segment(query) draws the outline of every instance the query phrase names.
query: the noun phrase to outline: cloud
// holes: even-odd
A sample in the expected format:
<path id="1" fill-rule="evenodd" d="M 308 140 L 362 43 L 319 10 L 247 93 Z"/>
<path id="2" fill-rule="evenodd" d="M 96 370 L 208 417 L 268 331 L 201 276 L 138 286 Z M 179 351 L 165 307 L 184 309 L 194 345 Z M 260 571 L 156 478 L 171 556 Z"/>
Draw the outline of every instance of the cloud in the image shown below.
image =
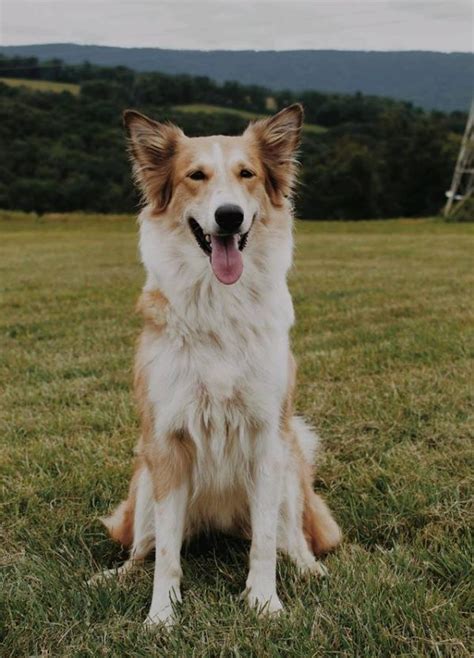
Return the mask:
<path id="1" fill-rule="evenodd" d="M 402 50 L 412 49 L 449 51 L 472 50 L 472 6 L 470 0 L 333 0 L 211 0 L 190 1 L 186 0 L 30 0 L 3 0 L 0 35 L 1 44 L 68 42 L 124 46 L 205 49 L 349 49 Z"/>

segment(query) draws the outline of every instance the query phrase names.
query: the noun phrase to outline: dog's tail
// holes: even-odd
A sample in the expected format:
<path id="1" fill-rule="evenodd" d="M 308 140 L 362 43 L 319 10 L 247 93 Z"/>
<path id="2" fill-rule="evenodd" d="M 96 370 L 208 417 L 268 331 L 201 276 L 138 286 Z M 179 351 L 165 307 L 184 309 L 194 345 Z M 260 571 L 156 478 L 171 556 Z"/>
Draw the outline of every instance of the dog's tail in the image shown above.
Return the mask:
<path id="1" fill-rule="evenodd" d="M 107 529 L 112 539 L 126 548 L 131 548 L 134 540 L 134 523 L 136 499 L 138 483 L 143 465 L 137 458 L 133 475 L 130 483 L 128 497 L 120 503 L 111 514 L 100 518 L 100 520 Z"/>
<path id="2" fill-rule="evenodd" d="M 128 498 L 120 503 L 111 514 L 100 518 L 100 520 L 107 529 L 112 539 L 126 548 L 131 548 L 133 541 L 134 502 Z"/>
<path id="3" fill-rule="evenodd" d="M 292 422 L 292 428 L 296 435 L 300 454 L 299 458 L 300 464 L 303 495 L 303 529 L 307 540 L 315 555 L 322 555 L 336 548 L 342 540 L 342 533 L 324 500 L 313 491 L 313 471 L 319 445 L 319 438 L 307 424 L 300 417 L 293 417 Z"/>
<path id="4" fill-rule="evenodd" d="M 342 539 L 342 534 L 340 529 L 333 517 L 325 501 L 313 491 L 310 480 L 309 486 L 305 486 L 304 499 L 303 524 L 303 529 L 308 542 L 312 549 L 315 555 L 319 556 L 327 553 L 336 548 L 340 543 Z"/>

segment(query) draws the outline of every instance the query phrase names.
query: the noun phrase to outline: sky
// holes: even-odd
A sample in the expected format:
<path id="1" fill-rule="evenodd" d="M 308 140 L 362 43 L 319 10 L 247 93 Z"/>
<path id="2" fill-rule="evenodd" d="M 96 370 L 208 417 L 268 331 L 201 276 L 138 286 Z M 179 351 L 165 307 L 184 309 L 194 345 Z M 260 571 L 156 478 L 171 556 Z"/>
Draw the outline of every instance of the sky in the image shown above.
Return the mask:
<path id="1" fill-rule="evenodd" d="M 473 51 L 473 0 L 180 0 L 167 1 L 157 0 L 0 0 L 0 45 L 9 45 L 68 42 L 128 47 L 154 47 L 178 49 L 252 49 L 256 50 L 277 49 L 408 50 Z"/>

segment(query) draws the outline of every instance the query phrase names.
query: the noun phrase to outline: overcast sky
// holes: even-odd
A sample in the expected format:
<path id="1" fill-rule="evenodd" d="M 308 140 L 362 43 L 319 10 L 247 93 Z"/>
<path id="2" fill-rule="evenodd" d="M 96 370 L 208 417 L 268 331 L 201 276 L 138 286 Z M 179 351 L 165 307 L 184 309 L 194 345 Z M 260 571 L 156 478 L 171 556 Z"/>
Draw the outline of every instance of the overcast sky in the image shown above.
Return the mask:
<path id="1" fill-rule="evenodd" d="M 175 0 L 171 2 L 159 0 L 0 0 L 0 41 L 2 45 L 60 42 L 122 46 L 203 49 L 320 49 L 473 51 L 473 1 L 467 0 Z"/>

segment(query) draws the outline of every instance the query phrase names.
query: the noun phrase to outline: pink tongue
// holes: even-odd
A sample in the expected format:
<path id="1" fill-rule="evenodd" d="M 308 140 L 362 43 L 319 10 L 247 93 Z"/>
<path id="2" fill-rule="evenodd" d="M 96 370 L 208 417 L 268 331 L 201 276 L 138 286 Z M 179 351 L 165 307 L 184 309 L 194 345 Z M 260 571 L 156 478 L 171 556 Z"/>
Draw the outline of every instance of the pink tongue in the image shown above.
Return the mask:
<path id="1" fill-rule="evenodd" d="M 235 283 L 241 276 L 243 269 L 242 255 L 237 246 L 237 236 L 221 236 L 211 235 L 212 254 L 211 255 L 211 264 L 214 274 L 220 282 L 227 285 Z"/>

